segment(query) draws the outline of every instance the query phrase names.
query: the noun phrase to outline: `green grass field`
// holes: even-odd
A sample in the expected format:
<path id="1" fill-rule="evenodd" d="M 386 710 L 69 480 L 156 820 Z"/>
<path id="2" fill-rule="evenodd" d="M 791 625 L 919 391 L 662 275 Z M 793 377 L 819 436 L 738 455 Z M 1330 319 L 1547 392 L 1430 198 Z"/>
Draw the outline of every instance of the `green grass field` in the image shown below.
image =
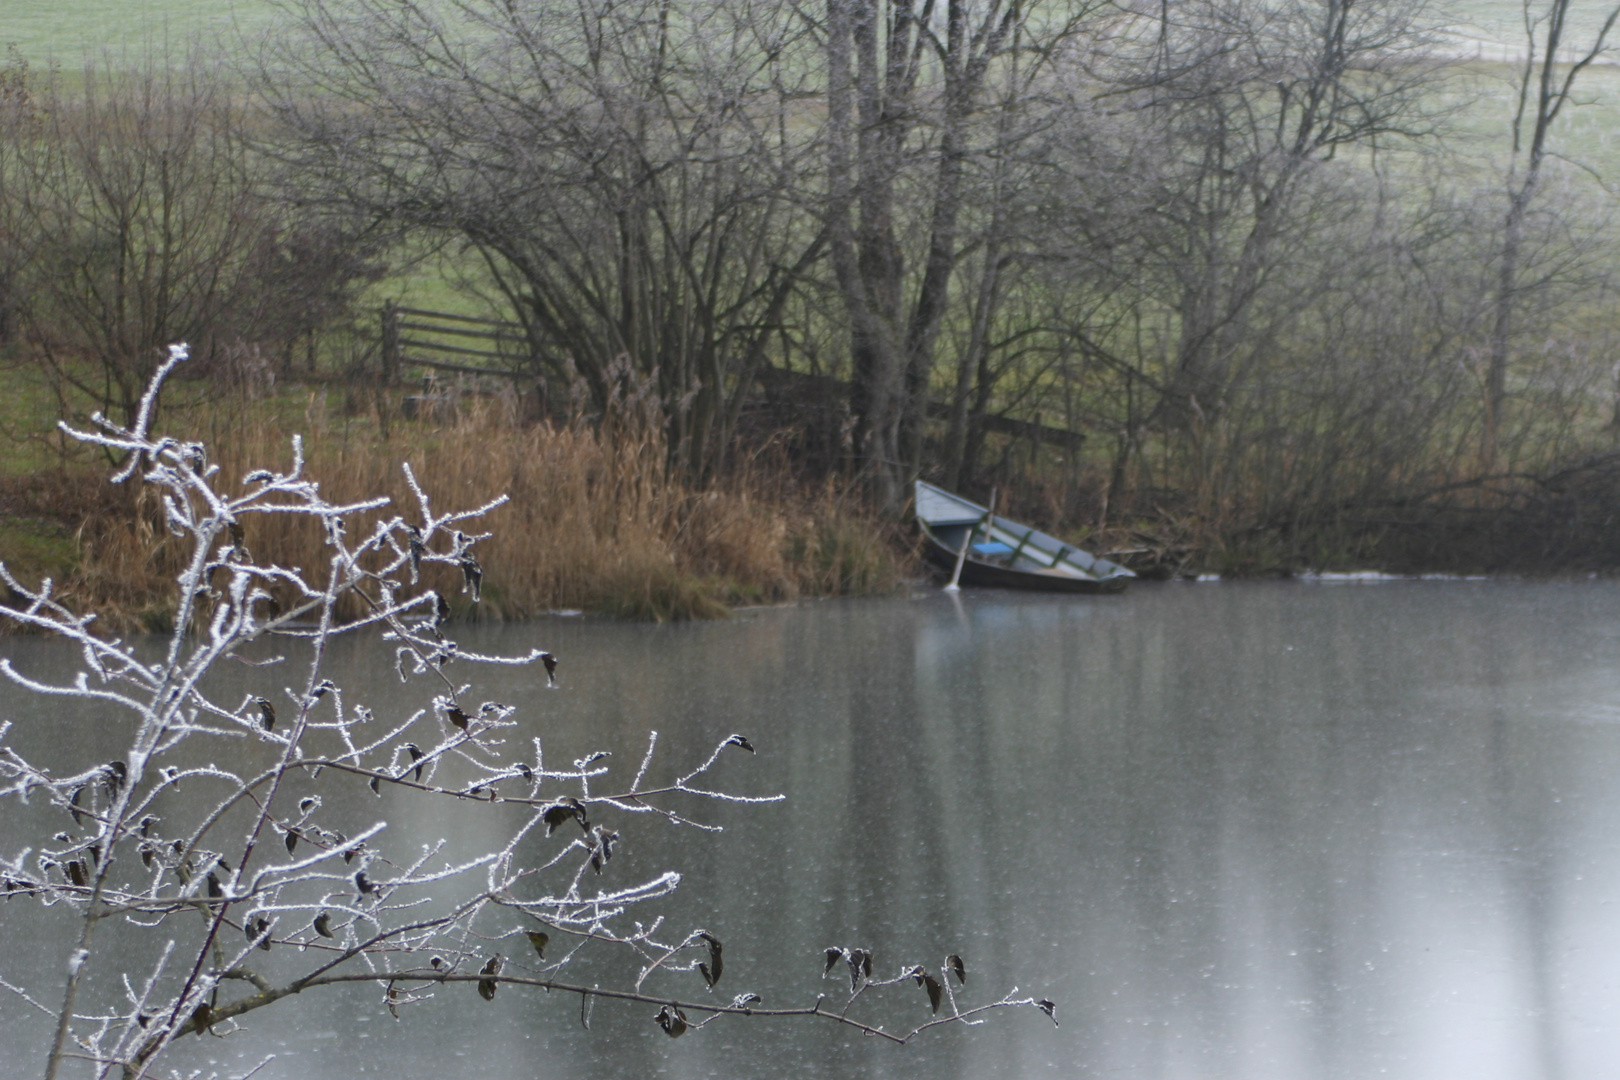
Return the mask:
<path id="1" fill-rule="evenodd" d="M 31 62 L 42 62 L 50 58 L 69 63 L 76 62 L 86 50 L 142 48 L 200 33 L 262 30 L 277 16 L 265 0 L 65 0 L 6 0 L 0 7 L 0 44 L 14 43 Z M 1441 0 L 1440 20 L 1460 37 L 1495 44 L 1514 44 L 1522 40 L 1520 0 Z M 1586 42 L 1595 32 L 1608 5 L 1597 0 L 1580 0 L 1572 13 L 1571 41 Z"/>
<path id="2" fill-rule="evenodd" d="M 88 53 L 128 51 L 138 55 L 149 48 L 162 49 L 165 44 L 183 42 L 193 35 L 231 34 L 238 30 L 249 33 L 264 29 L 275 15 L 263 0 L 64 0 L 6 0 L 0 7 L 0 45 L 14 45 L 32 65 L 54 60 L 72 68 Z"/>
<path id="3" fill-rule="evenodd" d="M 1459 36 L 1493 43 L 1520 44 L 1523 40 L 1523 18 L 1521 0 L 1451 0 L 1439 4 L 1444 20 Z M 1600 27 L 1610 5 L 1596 0 L 1576 0 L 1572 7 L 1566 40 L 1576 45 L 1589 42 Z"/>
<path id="4" fill-rule="evenodd" d="M 0 0 L 0 47 L 13 44 L 32 65 L 56 61 L 71 70 L 87 57 L 106 50 L 138 56 L 150 50 L 168 51 L 194 37 L 224 39 L 227 43 L 258 35 L 284 17 L 269 0 L 65 0 Z M 1472 66 L 1489 77 L 1469 81 L 1479 103 L 1462 118 L 1463 128 L 1493 137 L 1503 134 L 1511 108 L 1511 68 L 1502 62 L 1522 53 L 1524 40 L 1521 0 L 1438 0 L 1431 23 L 1441 27 L 1463 53 L 1474 51 L 1487 63 Z M 1613 132 L 1620 127 L 1620 37 L 1617 33 L 1615 63 L 1595 66 L 1582 77 L 1583 96 L 1595 102 L 1593 107 L 1574 110 L 1564 120 L 1571 156 L 1609 176 L 1606 159 L 1620 152 L 1610 147 Z M 1580 47 L 1592 40 L 1609 5 L 1598 0 L 1580 0 L 1574 5 L 1567 40 Z"/>

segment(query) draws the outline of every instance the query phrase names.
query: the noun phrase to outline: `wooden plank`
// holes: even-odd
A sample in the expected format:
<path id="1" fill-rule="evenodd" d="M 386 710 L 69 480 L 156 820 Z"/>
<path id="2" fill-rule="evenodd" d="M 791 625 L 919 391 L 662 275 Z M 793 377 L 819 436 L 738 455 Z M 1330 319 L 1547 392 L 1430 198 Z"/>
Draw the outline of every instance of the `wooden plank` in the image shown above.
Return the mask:
<path id="1" fill-rule="evenodd" d="M 1026 527 L 1026 531 L 1023 536 L 1019 541 L 1011 557 L 1014 561 L 1022 554 L 1031 537 L 1033 537 L 1036 531 L 1031 527 Z"/>
<path id="2" fill-rule="evenodd" d="M 983 524 L 986 509 L 963 498 L 946 492 L 923 481 L 918 481 L 916 488 L 916 509 L 918 517 L 928 522 L 940 525 Z"/>
<path id="3" fill-rule="evenodd" d="M 1071 451 L 1079 451 L 1086 437 L 1084 433 L 1018 420 L 995 414 L 979 414 L 978 418 L 984 425 L 986 430 L 1055 445 Z M 943 403 L 931 403 L 927 413 L 931 419 L 947 419 L 950 414 L 949 406 Z"/>
<path id="4" fill-rule="evenodd" d="M 410 321 L 401 321 L 396 324 L 400 330 L 417 330 L 429 333 L 461 337 L 468 337 L 489 340 L 526 342 L 526 337 L 502 332 L 437 326 L 426 323 Z"/>
<path id="5" fill-rule="evenodd" d="M 1019 420 L 996 414 L 970 412 L 970 419 L 982 424 L 985 430 L 1056 446 L 1072 452 L 1080 451 L 1086 438 L 1082 432 Z M 762 370 L 758 378 L 769 394 L 772 389 L 792 391 L 797 388 L 811 400 L 825 400 L 830 393 L 844 398 L 849 392 L 849 383 L 829 376 L 819 376 L 772 367 Z M 952 409 L 946 402 L 930 401 L 927 407 L 927 418 L 934 420 L 949 419 Z"/>
<path id="6" fill-rule="evenodd" d="M 462 355 L 477 356 L 509 361 L 518 358 L 511 354 L 429 342 L 416 339 L 400 338 L 399 343 L 402 350 L 407 346 L 441 352 Z"/>
<path id="7" fill-rule="evenodd" d="M 421 309 L 405 307 L 394 307 L 393 311 L 402 314 L 415 315 L 435 319 L 475 324 L 496 326 L 517 331 L 521 333 L 524 329 L 522 324 L 499 320 L 458 315 Z"/>

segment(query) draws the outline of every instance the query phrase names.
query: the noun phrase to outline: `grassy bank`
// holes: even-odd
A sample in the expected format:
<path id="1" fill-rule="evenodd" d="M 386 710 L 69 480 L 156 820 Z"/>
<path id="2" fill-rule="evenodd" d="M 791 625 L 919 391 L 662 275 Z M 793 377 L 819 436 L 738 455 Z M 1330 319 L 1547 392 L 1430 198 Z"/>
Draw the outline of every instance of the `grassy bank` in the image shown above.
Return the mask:
<path id="1" fill-rule="evenodd" d="M 828 487 L 806 492 L 783 479 L 779 470 L 747 469 L 704 491 L 684 487 L 665 469 L 665 447 L 655 431 L 626 417 L 600 425 L 518 425 L 510 402 L 472 399 L 449 421 L 391 423 L 385 435 L 371 416 L 346 415 L 341 403 L 311 392 L 295 417 L 286 398 L 269 405 L 222 401 L 190 410 L 168 426 L 185 437 L 205 440 L 231 491 L 255 468 L 288 469 L 292 431 L 303 434 L 307 472 L 333 501 L 354 501 L 380 494 L 392 499 L 389 508 L 348 521 L 350 535 L 365 531 L 376 517 L 418 513 L 400 465 L 408 462 L 438 511 L 472 507 L 506 493 L 510 501 L 484 519 L 491 536 L 476 547 L 485 569 L 483 603 L 474 609 L 450 575 L 426 581 L 451 599 L 459 617 L 520 618 L 562 608 L 657 620 L 723 616 L 733 605 L 884 591 L 898 584 L 905 555 L 888 528 Z M 0 553 L 26 582 L 52 573 L 77 605 L 122 628 L 157 629 L 169 624 L 173 581 L 187 554 L 162 526 L 155 496 L 136 482 L 118 488 L 105 481 L 105 464 L 77 462 L 2 478 Z M 287 515 L 261 515 L 244 521 L 247 544 L 257 555 L 285 565 L 311 567 L 322 562 L 322 536 L 312 524 Z"/>
<path id="2" fill-rule="evenodd" d="M 439 512 L 476 506 L 505 493 L 511 500 L 485 519 L 491 536 L 475 548 L 486 570 L 482 605 L 471 605 L 454 570 L 430 566 L 425 583 L 448 597 L 458 618 L 514 619 L 563 608 L 652 620 L 723 617 L 735 605 L 890 591 L 919 568 L 911 560 L 911 530 L 873 514 L 832 485 L 808 489 L 792 481 L 786 461 L 763 459 L 704 490 L 681 485 L 665 467 L 666 449 L 655 429 L 624 415 L 599 424 L 517 424 L 513 402 L 465 397 L 451 419 L 380 424 L 352 396 L 318 387 L 260 400 L 184 400 L 200 387 L 179 384 L 167 429 L 207 442 L 232 494 L 254 468 L 288 469 L 292 432 L 303 436 L 307 472 L 335 502 L 387 495 L 389 507 L 348 521 L 351 536 L 365 531 L 376 517 L 417 514 L 401 465 L 408 462 Z M 1361 570 L 1552 575 L 1605 571 L 1620 563 L 1620 454 L 1610 451 L 1534 480 L 1463 487 L 1425 497 L 1341 509 L 1331 517 L 1204 518 L 1168 491 L 1152 511 L 1093 530 L 1074 523 L 1097 518 L 1102 475 L 1036 468 L 999 490 L 1003 511 L 1126 563 L 1148 578 L 1213 573 L 1228 577 L 1273 577 L 1306 571 Z M 77 609 L 97 611 L 104 625 L 121 630 L 160 630 L 172 623 L 172 586 L 187 554 L 164 529 L 151 488 L 108 484 L 106 462 L 82 459 L 0 473 L 0 558 L 29 585 L 51 575 Z M 325 559 L 320 530 L 290 515 L 262 515 L 244 520 L 247 546 L 258 556 L 289 566 L 315 567 Z"/>

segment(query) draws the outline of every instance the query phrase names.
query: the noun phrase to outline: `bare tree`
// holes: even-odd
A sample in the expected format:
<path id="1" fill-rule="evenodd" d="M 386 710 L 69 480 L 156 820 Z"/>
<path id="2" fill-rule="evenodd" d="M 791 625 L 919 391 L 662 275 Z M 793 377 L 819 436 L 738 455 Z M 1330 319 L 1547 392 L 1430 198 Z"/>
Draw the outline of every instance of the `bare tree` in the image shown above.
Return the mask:
<path id="1" fill-rule="evenodd" d="M 0 347 L 6 345 L 16 333 L 22 276 L 40 242 L 40 237 L 25 216 L 18 213 L 15 187 L 22 183 L 17 159 L 19 150 L 35 133 L 35 110 L 28 64 L 13 47 L 0 71 Z"/>
<path id="2" fill-rule="evenodd" d="M 1133 158 L 1150 169 L 1152 220 L 1143 229 L 1173 287 L 1178 333 L 1174 365 L 1165 382 L 1163 406 L 1180 423 L 1221 410 L 1233 362 L 1245 338 L 1244 316 L 1261 289 L 1285 276 L 1277 274 L 1278 253 L 1299 242 L 1315 221 L 1296 199 L 1315 171 L 1347 150 L 1383 148 L 1432 133 L 1435 79 L 1440 69 L 1424 33 L 1421 7 L 1398 0 L 1298 0 L 1280 5 L 1234 0 L 1191 0 L 1151 8 L 1132 48 L 1115 56 L 1112 72 L 1135 119 Z"/>
<path id="3" fill-rule="evenodd" d="M 1512 144 L 1505 185 L 1508 205 L 1504 219 L 1485 391 L 1485 411 L 1481 447 L 1482 469 L 1490 472 L 1497 458 L 1505 406 L 1514 314 L 1521 292 L 1526 222 L 1543 180 L 1544 167 L 1552 148 L 1550 141 L 1553 124 L 1571 100 L 1575 83 L 1584 70 L 1608 51 L 1608 37 L 1620 15 L 1620 5 L 1611 9 L 1587 49 L 1570 57 L 1566 36 L 1571 0 L 1549 0 L 1544 4 L 1523 0 L 1522 11 L 1526 50 L 1520 65 L 1512 128 Z"/>
<path id="4" fill-rule="evenodd" d="M 7 149 L 0 198 L 10 240 L 32 251 L 25 270 L 12 275 L 7 297 L 27 346 L 26 358 L 46 374 L 64 401 L 86 399 L 129 423 L 167 342 L 182 337 L 195 341 L 199 368 L 214 369 L 228 351 L 250 345 L 277 356 L 342 313 L 358 287 L 374 278 L 373 249 L 334 217 L 293 216 L 261 191 L 247 139 L 248 118 L 218 62 L 195 48 L 171 64 L 166 56 L 149 57 L 142 68 L 122 68 L 110 60 L 86 66 L 78 83 L 54 72 L 42 81 L 21 73 L 5 109 Z"/>
<path id="5" fill-rule="evenodd" d="M 504 746 L 519 707 L 493 702 L 471 706 L 472 687 L 450 675 L 468 664 L 543 664 L 552 681 L 558 658 L 537 648 L 522 656 L 477 655 L 447 636 L 445 597 L 421 583 L 433 563 L 454 568 L 475 603 L 483 583 L 476 547 L 488 534 L 462 532 L 500 503 L 441 513 L 406 471 L 417 504 L 401 516 L 381 498 L 334 506 L 305 473 L 296 436 L 289 468 L 252 471 L 233 496 L 202 445 L 158 437 L 150 428 L 159 387 L 187 352 L 178 345 L 147 387 L 129 428 L 98 418 L 95 430 L 68 433 L 127 456 L 115 479 L 151 485 L 160 495 L 167 525 L 190 549 L 179 583 L 176 627 L 159 648 L 98 636 L 90 623 L 55 600 L 49 581 L 32 591 L 0 567 L 13 596 L 0 615 L 75 643 L 83 666 L 73 680 L 52 682 L 0 657 L 0 674 L 28 692 L 71 700 L 129 724 L 121 756 L 52 766 L 18 745 L 28 721 L 0 724 L 0 797 L 32 804 L 29 846 L 0 858 L 0 887 L 78 918 L 62 987 L 2 985 L 55 1017 L 45 1077 L 82 1062 L 96 1075 L 140 1076 L 175 1039 L 232 1024 L 290 995 L 356 982 L 381 987 L 390 1012 L 427 1007 L 425 990 L 465 982 L 487 1000 L 509 984 L 660 1006 L 655 1022 L 672 1037 L 724 1016 L 816 1016 L 900 1043 L 931 1027 L 1017 1004 L 1053 1012 L 1052 1002 L 1006 995 L 980 1006 L 958 1001 L 966 966 L 954 953 L 933 970 L 912 962 L 886 977 L 863 948 L 828 949 L 826 970 L 842 961 L 852 979 L 846 1008 L 767 1007 L 745 990 L 733 999 L 680 1000 L 694 972 L 711 991 L 723 979 L 724 944 L 707 928 L 673 933 L 643 911 L 677 887 L 673 869 L 636 881 L 614 881 L 620 831 L 641 820 L 704 828 L 686 807 L 695 799 L 757 805 L 780 797 L 728 793 L 708 777 L 723 756 L 754 753 L 743 734 L 694 751 L 677 746 L 673 781 L 651 780 L 659 736 L 651 732 L 633 775 L 612 772 L 600 747 L 570 759 L 536 737 L 516 761 Z M 524 808 L 505 830 L 492 815 L 473 850 L 421 845 L 343 810 L 339 791 L 365 788 L 473 811 L 499 803 Z M 404 683 L 421 685 L 423 705 L 407 714 L 377 715 L 329 676 L 328 651 L 336 635 L 381 630 L 380 646 Z M 309 574 L 248 550 L 249 523 L 262 514 L 302 515 L 324 531 L 329 559 Z M 926 992 L 930 1018 L 899 1035 L 861 1019 L 856 1000 L 910 983 Z M 242 660 L 264 675 L 296 665 L 284 693 L 220 700 L 209 675 L 219 664 Z M 570 967 L 599 949 L 628 950 L 639 970 L 627 987 L 569 981 Z M 295 956 L 296 976 L 273 978 L 252 961 L 259 949 Z M 255 656 L 252 642 L 295 639 L 307 660 Z M 342 596 L 359 597 L 367 614 L 340 626 L 334 609 Z M 196 765 L 198 745 L 220 748 L 233 766 Z M 93 946 L 116 934 L 124 964 L 109 964 Z M 174 794 L 181 785 L 214 793 L 182 803 Z M 123 977 L 129 956 L 141 956 L 145 972 Z M 511 956 L 480 945 L 511 940 Z"/>
<path id="6" fill-rule="evenodd" d="M 1228 491 L 1261 489 L 1251 439 L 1281 443 L 1291 407 L 1310 413 L 1296 389 L 1311 381 L 1310 348 L 1325 375 L 1340 343 L 1318 339 L 1314 330 L 1335 289 L 1329 268 L 1353 263 L 1382 283 L 1390 280 L 1389 229 L 1406 218 L 1401 188 L 1372 167 L 1438 127 L 1432 92 L 1443 70 L 1423 30 L 1421 6 L 1381 2 L 1250 4 L 1240 0 L 1191 0 L 1123 8 L 1094 39 L 1077 42 L 1038 90 L 1065 105 L 1024 154 L 1031 166 L 1014 202 L 1031 206 L 1024 259 L 1039 271 L 1022 289 L 1041 298 L 1017 323 L 1024 359 L 1015 391 L 1113 438 L 1096 502 L 1099 523 L 1129 509 L 1127 496 L 1150 441 L 1157 451 L 1153 478 L 1142 471 L 1141 486 L 1186 499 L 1214 519 Z"/>
<path id="7" fill-rule="evenodd" d="M 881 505 L 898 505 L 902 472 L 916 470 L 938 336 L 950 306 L 950 290 L 961 252 L 961 220 L 973 156 L 1009 150 L 1006 110 L 1041 68 L 1041 61 L 1084 25 L 1092 10 L 1088 4 L 1029 5 L 951 0 L 943 9 L 906 0 L 828 0 L 826 21 L 828 184 L 826 206 L 832 261 L 849 325 L 852 358 L 851 401 L 856 449 Z M 919 238 L 921 273 L 908 274 L 905 235 L 914 231 Z"/>
<path id="8" fill-rule="evenodd" d="M 810 79 L 792 6 L 775 0 L 719 5 L 589 0 L 560 4 L 460 0 L 442 5 L 355 0 L 302 0 L 292 6 L 308 35 L 268 61 L 264 79 L 273 108 L 292 134 L 293 183 L 303 196 L 472 246 L 502 299 L 527 329 L 536 374 L 585 381 L 598 409 L 614 394 L 620 359 L 658 387 L 677 460 L 701 476 L 718 461 L 795 287 L 824 251 L 825 239 L 792 192 L 814 172 L 813 127 L 803 122 Z"/>

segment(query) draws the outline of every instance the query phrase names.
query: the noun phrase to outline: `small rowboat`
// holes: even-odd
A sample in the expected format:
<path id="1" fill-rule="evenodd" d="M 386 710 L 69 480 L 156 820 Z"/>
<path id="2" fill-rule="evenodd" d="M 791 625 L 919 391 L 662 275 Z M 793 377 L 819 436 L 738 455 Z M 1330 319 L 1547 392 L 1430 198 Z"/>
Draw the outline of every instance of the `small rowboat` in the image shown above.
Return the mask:
<path id="1" fill-rule="evenodd" d="M 950 575 L 961 562 L 960 581 L 966 585 L 1084 593 L 1110 593 L 1122 591 L 1135 574 L 1126 568 L 1073 547 L 1045 533 L 992 514 L 990 510 L 920 480 L 915 483 L 916 516 L 925 539 L 929 559 Z"/>

